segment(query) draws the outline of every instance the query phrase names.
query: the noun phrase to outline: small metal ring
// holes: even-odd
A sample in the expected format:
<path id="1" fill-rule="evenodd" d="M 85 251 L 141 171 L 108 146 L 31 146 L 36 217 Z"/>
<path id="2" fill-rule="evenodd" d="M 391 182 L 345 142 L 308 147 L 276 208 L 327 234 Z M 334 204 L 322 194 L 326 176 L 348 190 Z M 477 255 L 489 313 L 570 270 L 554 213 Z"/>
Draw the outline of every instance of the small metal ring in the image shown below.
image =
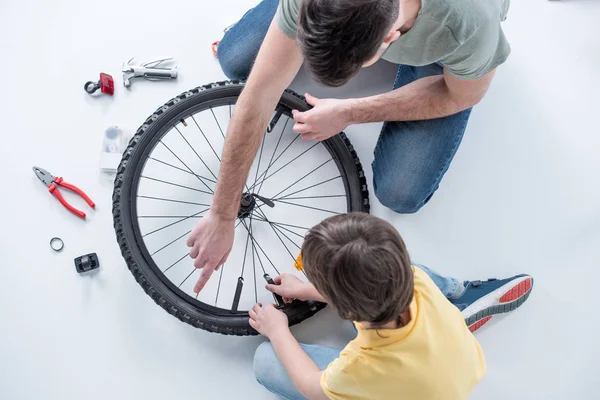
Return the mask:
<path id="1" fill-rule="evenodd" d="M 92 81 L 85 82 L 84 89 L 87 93 L 92 94 L 97 91 L 100 87 L 101 86 L 97 83 Z M 91 89 L 90 87 L 91 84 Z"/>
<path id="2" fill-rule="evenodd" d="M 64 247 L 64 243 L 62 239 L 58 237 L 53 237 L 50 241 L 50 247 L 56 252 L 60 252 Z M 57 243 L 58 245 L 58 246 L 56 245 Z"/>

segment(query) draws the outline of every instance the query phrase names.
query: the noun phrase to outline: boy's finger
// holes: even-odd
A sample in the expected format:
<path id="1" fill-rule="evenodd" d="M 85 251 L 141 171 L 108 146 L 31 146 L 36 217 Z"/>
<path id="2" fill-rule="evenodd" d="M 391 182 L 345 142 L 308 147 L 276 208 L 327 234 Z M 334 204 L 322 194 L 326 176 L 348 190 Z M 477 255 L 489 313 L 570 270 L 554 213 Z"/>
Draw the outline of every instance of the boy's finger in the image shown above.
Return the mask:
<path id="1" fill-rule="evenodd" d="M 252 319 L 249 320 L 249 325 L 256 330 L 258 330 L 257 327 L 257 326 L 256 322 Z"/>
<path id="2" fill-rule="evenodd" d="M 251 320 L 255 320 L 257 316 L 255 311 L 252 308 L 249 312 L 249 316 Z"/>
<path id="3" fill-rule="evenodd" d="M 278 275 L 278 276 L 274 278 L 274 282 L 276 285 L 280 285 L 282 280 L 282 275 Z"/>
<path id="4" fill-rule="evenodd" d="M 278 294 L 279 294 L 277 290 L 278 286 L 273 284 L 268 284 L 264 287 L 269 291 L 273 293 Z"/>

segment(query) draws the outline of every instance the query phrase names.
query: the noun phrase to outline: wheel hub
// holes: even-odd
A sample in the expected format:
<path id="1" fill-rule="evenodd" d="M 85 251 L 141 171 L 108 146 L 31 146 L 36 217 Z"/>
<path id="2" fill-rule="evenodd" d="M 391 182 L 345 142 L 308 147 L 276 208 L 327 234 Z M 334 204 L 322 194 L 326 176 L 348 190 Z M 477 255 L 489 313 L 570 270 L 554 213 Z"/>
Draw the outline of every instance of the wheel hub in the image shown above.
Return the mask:
<path id="1" fill-rule="evenodd" d="M 250 193 L 243 193 L 240 203 L 240 207 L 238 211 L 238 218 L 242 219 L 250 216 L 256 204 L 255 197 Z"/>

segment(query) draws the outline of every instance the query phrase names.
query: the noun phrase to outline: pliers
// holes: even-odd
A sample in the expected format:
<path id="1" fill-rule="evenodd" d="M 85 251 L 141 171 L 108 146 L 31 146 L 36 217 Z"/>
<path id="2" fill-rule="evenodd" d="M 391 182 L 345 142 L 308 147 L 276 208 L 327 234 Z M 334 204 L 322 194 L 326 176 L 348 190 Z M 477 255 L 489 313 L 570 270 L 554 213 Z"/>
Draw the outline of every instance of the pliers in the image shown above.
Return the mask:
<path id="1" fill-rule="evenodd" d="M 32 169 L 40 180 L 48 187 L 50 193 L 54 195 L 62 205 L 74 214 L 83 219 L 86 219 L 86 214 L 67 203 L 59 191 L 58 186 L 71 190 L 83 198 L 91 208 L 95 208 L 95 204 L 82 190 L 75 186 L 64 181 L 62 177 L 55 177 L 47 171 L 41 168 L 34 166 Z"/>

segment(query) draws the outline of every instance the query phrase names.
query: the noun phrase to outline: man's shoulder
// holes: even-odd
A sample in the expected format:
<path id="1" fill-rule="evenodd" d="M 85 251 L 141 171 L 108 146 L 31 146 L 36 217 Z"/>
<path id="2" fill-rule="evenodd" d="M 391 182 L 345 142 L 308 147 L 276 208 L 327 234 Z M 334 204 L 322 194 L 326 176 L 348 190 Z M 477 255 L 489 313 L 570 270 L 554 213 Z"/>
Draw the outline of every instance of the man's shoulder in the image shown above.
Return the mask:
<path id="1" fill-rule="evenodd" d="M 483 28 L 490 26 L 496 26 L 504 19 L 510 0 L 489 0 L 485 1 L 475 0 L 428 0 L 423 2 L 423 7 L 422 12 L 434 19 L 449 29 L 458 43 L 463 43 Z"/>

